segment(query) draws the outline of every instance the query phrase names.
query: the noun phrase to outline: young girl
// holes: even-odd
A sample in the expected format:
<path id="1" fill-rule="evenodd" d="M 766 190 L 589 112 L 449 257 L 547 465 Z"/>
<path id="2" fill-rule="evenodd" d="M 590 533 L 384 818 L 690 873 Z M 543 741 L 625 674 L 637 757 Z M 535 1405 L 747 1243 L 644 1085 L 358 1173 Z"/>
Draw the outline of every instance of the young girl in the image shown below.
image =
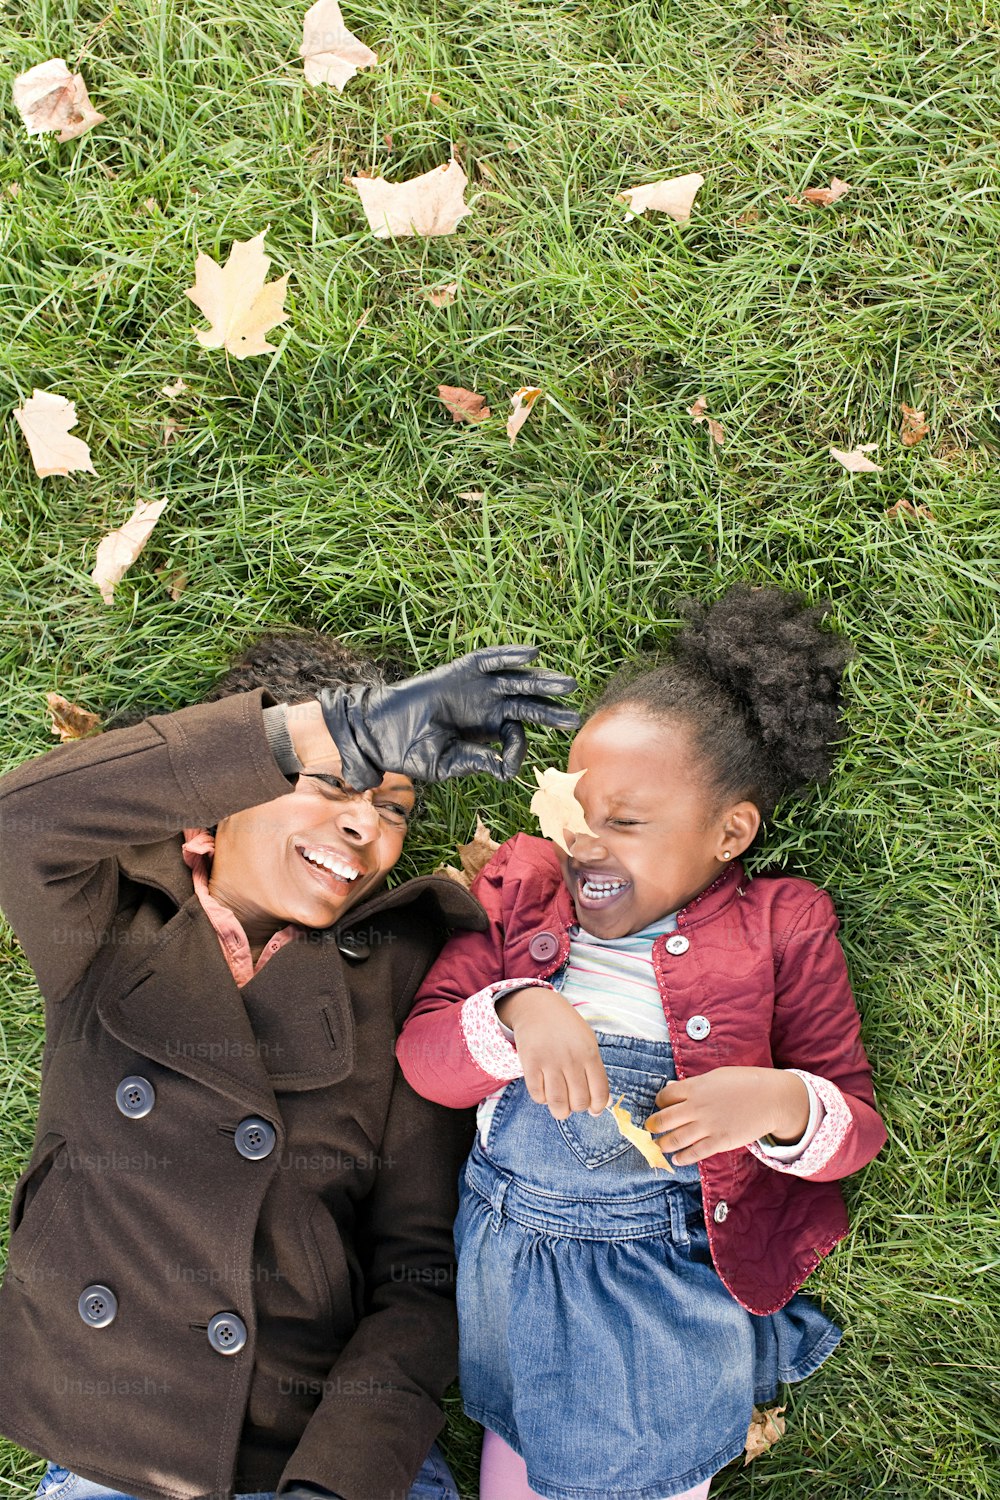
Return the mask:
<path id="1" fill-rule="evenodd" d="M 830 895 L 804 878 L 774 874 L 748 878 L 741 863 L 780 798 L 829 774 L 841 674 L 851 649 L 819 626 L 827 611 L 782 590 L 737 586 L 706 611 L 684 600 L 685 627 L 660 665 L 619 675 L 604 692 L 574 740 L 568 764 L 589 833 L 564 832 L 565 847 L 522 834 L 503 844 L 472 887 L 488 914 L 489 930 L 456 934 L 427 974 L 396 1048 L 404 1075 L 423 1096 L 457 1108 L 478 1104 L 478 1132 L 461 1180 L 456 1229 L 461 1386 L 466 1413 L 485 1426 L 480 1500 L 667 1500 L 705 1500 L 712 1475 L 744 1451 L 753 1407 L 775 1401 L 778 1382 L 800 1382 L 830 1356 L 843 1332 L 797 1289 L 848 1230 L 839 1180 L 867 1165 L 885 1143 Z M 606 1105 L 619 1102 L 652 1133 L 674 1169 L 655 1168 L 621 1135 Z"/>

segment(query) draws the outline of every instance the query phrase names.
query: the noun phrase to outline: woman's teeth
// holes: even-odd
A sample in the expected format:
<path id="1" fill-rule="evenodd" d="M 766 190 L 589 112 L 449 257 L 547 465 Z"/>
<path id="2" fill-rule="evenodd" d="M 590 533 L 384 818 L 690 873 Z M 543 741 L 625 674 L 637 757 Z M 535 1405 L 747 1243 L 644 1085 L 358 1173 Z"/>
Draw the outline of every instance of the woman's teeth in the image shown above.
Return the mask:
<path id="1" fill-rule="evenodd" d="M 318 851 L 310 851 L 304 848 L 300 848 L 300 853 L 308 862 L 325 870 L 338 878 L 348 882 L 355 880 L 361 872 L 351 867 L 345 863 L 328 854 Z"/>
<path id="2" fill-rule="evenodd" d="M 628 886 L 629 882 L 617 879 L 601 881 L 595 881 L 585 878 L 581 884 L 581 890 L 586 900 L 598 900 L 607 899 L 618 894 Z"/>

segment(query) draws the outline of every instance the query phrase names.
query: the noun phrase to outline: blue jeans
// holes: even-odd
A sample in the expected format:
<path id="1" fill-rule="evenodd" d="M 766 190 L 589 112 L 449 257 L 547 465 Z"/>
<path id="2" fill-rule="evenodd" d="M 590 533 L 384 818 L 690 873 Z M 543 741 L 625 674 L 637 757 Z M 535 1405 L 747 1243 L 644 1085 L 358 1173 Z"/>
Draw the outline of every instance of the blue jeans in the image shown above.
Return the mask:
<path id="1" fill-rule="evenodd" d="M 119 1491 L 86 1479 L 56 1464 L 50 1462 L 41 1480 L 36 1495 L 47 1500 L 135 1500 Z M 457 1488 L 449 1468 L 438 1446 L 434 1442 L 409 1492 L 408 1500 L 459 1500 Z M 236 1495 L 233 1500 L 275 1500 L 274 1492 L 256 1492 L 251 1495 Z"/>

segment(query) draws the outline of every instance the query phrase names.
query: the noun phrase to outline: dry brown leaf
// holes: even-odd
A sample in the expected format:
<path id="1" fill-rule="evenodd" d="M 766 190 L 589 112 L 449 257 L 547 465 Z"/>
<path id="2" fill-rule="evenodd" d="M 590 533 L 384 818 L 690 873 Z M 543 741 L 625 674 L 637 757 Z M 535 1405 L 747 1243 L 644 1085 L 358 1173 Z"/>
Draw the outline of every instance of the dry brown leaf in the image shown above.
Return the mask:
<path id="1" fill-rule="evenodd" d="M 806 189 L 802 194 L 801 199 L 793 197 L 789 201 L 800 206 L 804 203 L 821 206 L 828 206 L 836 202 L 852 189 L 852 185 L 833 176 L 829 188 L 817 187 Z"/>
<path id="2" fill-rule="evenodd" d="M 443 307 L 453 304 L 457 298 L 458 282 L 452 282 L 440 288 L 427 290 L 423 294 L 435 307 Z"/>
<path id="3" fill-rule="evenodd" d="M 172 398 L 189 388 L 181 377 L 175 383 L 166 385 L 161 388 L 161 393 Z"/>
<path id="4" fill-rule="evenodd" d="M 52 721 L 51 732 L 59 737 L 62 742 L 80 739 L 99 729 L 100 719 L 98 715 L 68 701 L 65 697 L 53 692 L 48 692 L 45 696 Z"/>
<path id="5" fill-rule="evenodd" d="M 485 498 L 484 491 L 474 489 L 468 491 L 458 492 L 458 498 L 464 499 L 473 502 L 480 502 Z"/>
<path id="6" fill-rule="evenodd" d="M 877 449 L 878 443 L 864 444 L 851 451 L 843 451 L 831 446 L 829 450 L 832 457 L 846 469 L 852 472 L 883 472 L 882 467 L 877 465 L 865 456 L 868 452 Z"/>
<path id="7" fill-rule="evenodd" d="M 477 423 L 487 419 L 492 415 L 484 397 L 468 389 L 439 385 L 438 390 L 439 397 L 446 406 L 455 422 Z"/>
<path id="8" fill-rule="evenodd" d="M 160 212 L 159 206 L 155 198 L 149 197 L 143 201 L 143 207 L 148 213 Z"/>
<path id="9" fill-rule="evenodd" d="M 500 847 L 492 838 L 488 828 L 477 814 L 475 833 L 471 842 L 457 847 L 462 869 L 442 864 L 433 873 L 447 876 L 470 889 L 474 880 Z"/>
<path id="10" fill-rule="evenodd" d="M 9 184 L 6 189 L 7 195 L 14 199 L 19 198 L 21 191 L 20 184 L 15 181 Z"/>
<path id="11" fill-rule="evenodd" d="M 63 58 L 52 58 L 15 77 L 13 88 L 13 99 L 30 136 L 58 129 L 57 142 L 62 143 L 78 137 L 107 118 L 92 107 L 82 74 L 71 74 Z"/>
<path id="12" fill-rule="evenodd" d="M 176 601 L 187 586 L 187 575 L 183 570 L 177 569 L 168 571 L 166 564 L 161 564 L 155 570 L 156 575 L 161 577 L 161 581 L 168 590 L 172 600 Z"/>
<path id="13" fill-rule="evenodd" d="M 616 1104 L 609 1103 L 606 1107 L 610 1112 L 622 1136 L 636 1146 L 650 1165 L 657 1168 L 664 1168 L 671 1172 L 675 1171 L 650 1132 L 643 1127 L 632 1122 L 631 1115 L 621 1104 L 622 1094 Z"/>
<path id="14" fill-rule="evenodd" d="M 677 177 L 627 189 L 617 195 L 630 203 L 630 212 L 625 215 L 626 222 L 650 209 L 665 212 L 677 223 L 689 222 L 694 199 L 704 180 L 703 174 L 691 173 Z"/>
<path id="15" fill-rule="evenodd" d="M 113 601 L 114 587 L 145 546 L 157 520 L 167 504 L 166 500 L 151 502 L 138 502 L 132 517 L 122 527 L 107 534 L 98 545 L 95 567 L 90 576 L 100 590 L 104 602 L 110 605 Z"/>
<path id="16" fill-rule="evenodd" d="M 70 435 L 69 431 L 78 421 L 73 402 L 59 395 L 36 388 L 31 398 L 13 413 L 27 441 L 36 473 L 42 477 L 82 470 L 95 473 L 88 444 L 81 439 Z"/>
<path id="17" fill-rule="evenodd" d="M 761 1410 L 754 1405 L 746 1439 L 744 1467 L 769 1448 L 785 1433 L 786 1423 L 781 1414 L 787 1410 L 786 1406 L 777 1406 Z"/>
<path id="18" fill-rule="evenodd" d="M 328 84 L 341 91 L 358 70 L 376 65 L 378 56 L 347 29 L 337 0 L 317 0 L 304 15 L 303 38 L 298 55 L 304 59 L 304 75 L 307 82 L 316 85 Z"/>
<path id="19" fill-rule="evenodd" d="M 389 183 L 382 177 L 366 178 L 360 172 L 349 180 L 358 192 L 371 229 L 376 237 L 384 239 L 402 235 L 439 236 L 453 233 L 461 219 L 473 211 L 463 201 L 468 179 L 459 162 L 453 158 L 448 162 L 401 183 Z"/>
<path id="20" fill-rule="evenodd" d="M 163 435 L 163 446 L 169 445 L 173 441 L 177 439 L 182 430 L 176 419 L 172 415 L 165 420 Z"/>
<path id="21" fill-rule="evenodd" d="M 725 431 L 722 425 L 715 418 L 707 416 L 707 399 L 703 394 L 698 397 L 693 405 L 687 410 L 695 423 L 705 422 L 714 441 L 717 445 L 722 445 L 725 440 Z"/>
<path id="22" fill-rule="evenodd" d="M 436 92 L 432 92 L 429 97 L 429 105 L 436 107 L 444 107 L 444 102 L 440 93 Z"/>
<path id="23" fill-rule="evenodd" d="M 898 514 L 917 516 L 922 514 L 932 521 L 935 519 L 930 508 L 922 505 L 916 508 L 908 499 L 903 499 L 887 509 L 885 513 L 887 517 L 894 517 Z"/>
<path id="24" fill-rule="evenodd" d="M 506 423 L 506 429 L 512 448 L 518 433 L 530 414 L 536 401 L 542 394 L 541 388 L 523 387 L 511 395 L 512 411 Z"/>
<path id="25" fill-rule="evenodd" d="M 470 889 L 471 883 L 462 871 L 456 867 L 440 863 L 432 872 L 435 876 L 441 876 L 449 879 L 466 889 Z"/>
<path id="26" fill-rule="evenodd" d="M 905 446 L 912 446 L 919 442 L 927 435 L 929 428 L 925 418 L 926 414 L 924 410 L 917 410 L 912 408 L 905 403 L 901 403 L 901 408 L 903 420 L 900 434 L 902 442 Z"/>
<path id="27" fill-rule="evenodd" d="M 197 256 L 195 285 L 184 290 L 212 326 L 208 331 L 196 331 L 197 340 L 205 348 L 224 348 L 239 359 L 274 351 L 275 347 L 265 341 L 263 335 L 289 318 L 290 314 L 282 309 L 290 272 L 265 286 L 270 259 L 262 248 L 267 228 L 247 242 L 234 241 L 225 266 L 221 267 L 206 253 Z"/>
<path id="28" fill-rule="evenodd" d="M 582 806 L 574 794 L 575 786 L 585 771 L 564 773 L 549 767 L 542 773 L 535 767 L 534 772 L 538 788 L 532 796 L 529 810 L 537 818 L 543 837 L 551 838 L 565 852 L 569 853 L 563 837 L 563 831 L 593 835 L 586 822 Z"/>

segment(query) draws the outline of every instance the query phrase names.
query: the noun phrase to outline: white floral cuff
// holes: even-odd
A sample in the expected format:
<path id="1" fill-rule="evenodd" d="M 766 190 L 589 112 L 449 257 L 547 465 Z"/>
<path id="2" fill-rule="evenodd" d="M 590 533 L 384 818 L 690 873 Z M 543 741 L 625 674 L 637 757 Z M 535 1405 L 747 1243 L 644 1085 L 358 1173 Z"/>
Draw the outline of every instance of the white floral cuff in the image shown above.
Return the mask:
<path id="1" fill-rule="evenodd" d="M 531 987 L 555 988 L 545 981 L 535 978 L 512 978 L 490 984 L 467 998 L 461 1006 L 460 1020 L 465 1043 L 475 1063 L 485 1072 L 502 1082 L 523 1076 L 523 1069 L 511 1040 L 513 1033 L 500 1022 L 495 1009 L 497 999 L 520 988 Z"/>
<path id="2" fill-rule="evenodd" d="M 822 1169 L 838 1152 L 853 1122 L 850 1110 L 841 1090 L 829 1080 L 796 1068 L 785 1070 L 794 1073 L 802 1079 L 810 1095 L 810 1118 L 801 1141 L 785 1146 L 766 1146 L 758 1141 L 750 1142 L 746 1149 L 772 1169 L 806 1177 Z"/>

